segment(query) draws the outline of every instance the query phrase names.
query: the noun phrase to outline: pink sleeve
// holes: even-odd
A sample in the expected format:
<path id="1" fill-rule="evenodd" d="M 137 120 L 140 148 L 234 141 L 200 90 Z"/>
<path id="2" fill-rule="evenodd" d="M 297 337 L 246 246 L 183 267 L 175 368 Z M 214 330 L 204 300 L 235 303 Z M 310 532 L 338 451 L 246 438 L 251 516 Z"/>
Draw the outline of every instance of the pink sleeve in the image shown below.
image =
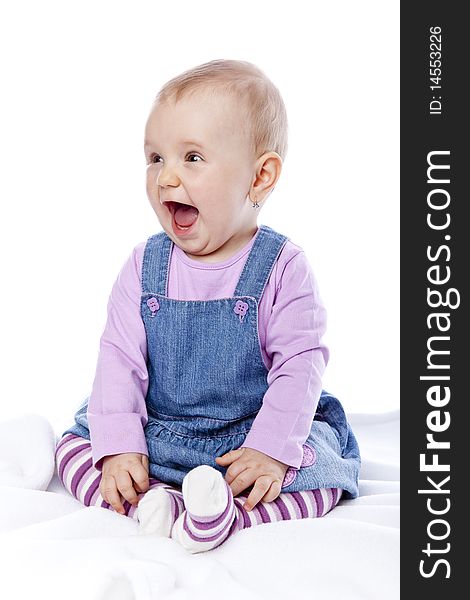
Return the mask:
<path id="1" fill-rule="evenodd" d="M 146 334 L 140 314 L 141 285 L 140 278 L 140 268 L 145 242 L 136 247 L 122 268 L 114 284 L 109 298 L 107 310 L 108 314 L 104 331 L 101 337 L 96 372 L 88 404 L 87 415 L 92 448 L 93 465 L 101 471 L 103 457 L 128 452 L 135 452 L 149 455 L 143 429 L 148 420 L 145 402 L 148 385 Z"/>
<path id="2" fill-rule="evenodd" d="M 303 457 L 302 445 L 308 437 L 322 388 L 321 378 L 329 357 L 328 349 L 321 341 L 326 328 L 326 311 L 321 301 L 312 271 L 304 252 L 298 252 L 286 265 L 281 275 L 269 320 L 266 326 L 266 353 L 272 361 L 267 380 L 269 387 L 263 399 L 263 404 L 242 447 L 249 447 L 260 451 L 292 467 L 299 468 Z"/>

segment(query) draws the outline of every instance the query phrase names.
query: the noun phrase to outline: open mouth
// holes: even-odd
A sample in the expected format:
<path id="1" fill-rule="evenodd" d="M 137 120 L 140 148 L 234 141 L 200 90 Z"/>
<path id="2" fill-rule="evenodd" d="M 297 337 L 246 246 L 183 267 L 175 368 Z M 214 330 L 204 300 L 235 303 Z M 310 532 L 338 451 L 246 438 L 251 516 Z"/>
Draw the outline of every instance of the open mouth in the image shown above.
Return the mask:
<path id="1" fill-rule="evenodd" d="M 199 213 L 198 209 L 196 207 L 178 202 L 171 201 L 165 203 L 173 217 L 173 226 L 176 231 L 184 232 L 188 231 L 196 223 Z"/>

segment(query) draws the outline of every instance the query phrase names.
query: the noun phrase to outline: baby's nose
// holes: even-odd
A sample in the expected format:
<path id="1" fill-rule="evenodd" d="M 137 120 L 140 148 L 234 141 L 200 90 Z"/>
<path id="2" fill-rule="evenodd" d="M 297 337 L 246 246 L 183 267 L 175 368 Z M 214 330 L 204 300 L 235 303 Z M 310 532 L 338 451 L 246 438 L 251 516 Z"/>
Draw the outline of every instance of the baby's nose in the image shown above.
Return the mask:
<path id="1" fill-rule="evenodd" d="M 157 180 L 157 185 L 161 187 L 177 187 L 180 183 L 179 177 L 177 175 L 176 170 L 168 165 L 163 165 L 158 175 Z"/>

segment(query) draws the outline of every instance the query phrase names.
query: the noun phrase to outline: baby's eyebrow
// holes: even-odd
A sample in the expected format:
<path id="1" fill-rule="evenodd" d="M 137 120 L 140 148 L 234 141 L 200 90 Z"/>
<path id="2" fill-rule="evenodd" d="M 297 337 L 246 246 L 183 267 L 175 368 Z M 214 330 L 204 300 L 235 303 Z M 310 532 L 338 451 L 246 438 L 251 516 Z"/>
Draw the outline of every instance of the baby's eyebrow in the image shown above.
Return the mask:
<path id="1" fill-rule="evenodd" d="M 185 140 L 181 142 L 181 145 L 186 146 L 190 146 L 197 147 L 203 150 L 204 146 L 204 145 L 200 143 L 193 140 Z M 148 148 L 148 147 L 153 145 L 153 144 L 150 140 L 146 139 L 144 141 L 144 148 Z"/>
<path id="2" fill-rule="evenodd" d="M 202 149 L 204 148 L 203 144 L 200 143 L 196 141 L 190 140 L 186 140 L 182 142 L 182 145 L 185 145 L 198 147 Z"/>

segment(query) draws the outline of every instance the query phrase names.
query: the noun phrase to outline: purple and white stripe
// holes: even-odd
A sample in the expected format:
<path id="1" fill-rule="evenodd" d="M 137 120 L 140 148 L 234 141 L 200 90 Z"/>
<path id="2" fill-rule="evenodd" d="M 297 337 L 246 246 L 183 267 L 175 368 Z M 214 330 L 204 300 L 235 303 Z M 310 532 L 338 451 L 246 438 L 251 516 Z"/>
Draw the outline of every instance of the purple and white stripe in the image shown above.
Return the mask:
<path id="1" fill-rule="evenodd" d="M 234 499 L 229 487 L 227 503 L 222 513 L 209 517 L 201 517 L 191 514 L 187 509 L 175 526 L 177 530 L 173 536 L 191 552 L 200 552 L 214 549 L 223 543 L 233 532 L 257 525 L 287 520 L 321 517 L 331 510 L 340 499 L 342 490 L 336 488 L 286 493 L 282 493 L 272 502 L 267 503 L 263 502 L 259 503 L 250 511 L 246 511 L 242 506 L 248 496 L 240 496 Z"/>
<path id="2" fill-rule="evenodd" d="M 183 521 L 183 528 L 185 532 L 191 540 L 214 543 L 219 546 L 226 538 L 229 534 L 236 515 L 236 510 L 232 493 L 227 483 L 226 485 L 227 491 L 227 503 L 223 512 L 217 515 L 205 517 L 190 514 L 188 510 L 185 511 Z"/>
<path id="3" fill-rule="evenodd" d="M 105 501 L 101 495 L 99 488 L 102 474 L 92 466 L 92 453 L 90 441 L 72 434 L 66 434 L 58 443 L 56 449 L 56 462 L 58 476 L 68 491 L 85 506 L 97 506 L 114 510 L 110 504 Z M 181 492 L 155 479 L 149 478 L 149 490 L 158 487 L 164 487 L 170 494 L 172 507 L 173 523 L 184 510 L 183 498 Z M 136 507 L 124 499 L 123 506 L 127 517 L 136 518 Z M 145 494 L 138 494 L 139 499 Z"/>
<path id="4" fill-rule="evenodd" d="M 281 521 L 320 517 L 326 514 L 339 502 L 342 492 L 338 487 L 287 493 L 283 493 L 271 503 L 260 502 L 249 512 L 242 507 L 248 495 L 241 495 L 234 499 L 229 486 L 227 485 L 228 494 L 226 506 L 220 514 L 206 517 L 191 514 L 185 510 L 183 495 L 180 491 L 155 479 L 149 478 L 149 489 L 161 486 L 170 494 L 172 509 L 172 519 L 179 531 L 178 537 L 187 539 L 187 543 L 182 542 L 194 551 L 204 551 L 217 547 L 236 531 L 262 524 Z M 72 434 L 66 434 L 58 443 L 56 449 L 57 474 L 67 490 L 85 506 L 98 506 L 114 510 L 101 496 L 99 488 L 102 473 L 92 466 L 92 454 L 90 441 Z M 137 507 L 124 500 L 123 505 L 127 516 L 135 519 Z M 138 494 L 140 499 L 145 494 Z"/>

